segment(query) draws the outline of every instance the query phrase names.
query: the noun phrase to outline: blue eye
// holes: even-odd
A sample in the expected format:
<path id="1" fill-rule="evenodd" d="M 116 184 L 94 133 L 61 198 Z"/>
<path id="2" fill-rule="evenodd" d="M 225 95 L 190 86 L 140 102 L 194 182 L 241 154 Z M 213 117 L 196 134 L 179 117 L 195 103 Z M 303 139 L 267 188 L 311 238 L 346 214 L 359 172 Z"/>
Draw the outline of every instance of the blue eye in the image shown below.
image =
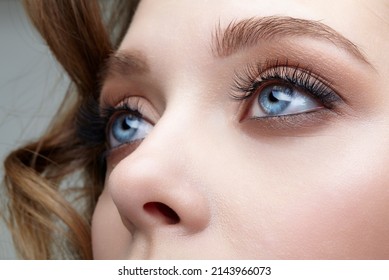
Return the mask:
<path id="1" fill-rule="evenodd" d="M 129 113 L 121 113 L 112 123 L 109 133 L 109 144 L 111 148 L 113 148 L 125 143 L 130 143 L 134 141 L 143 139 L 146 137 L 153 127 L 153 125 L 146 121 L 142 117 Z"/>
<path id="2" fill-rule="evenodd" d="M 317 110 L 323 108 L 323 105 L 313 97 L 294 86 L 282 84 L 273 84 L 264 87 L 259 93 L 249 113 L 251 118 L 252 117 L 256 118 L 261 117 L 282 116 L 296 114 Z"/>

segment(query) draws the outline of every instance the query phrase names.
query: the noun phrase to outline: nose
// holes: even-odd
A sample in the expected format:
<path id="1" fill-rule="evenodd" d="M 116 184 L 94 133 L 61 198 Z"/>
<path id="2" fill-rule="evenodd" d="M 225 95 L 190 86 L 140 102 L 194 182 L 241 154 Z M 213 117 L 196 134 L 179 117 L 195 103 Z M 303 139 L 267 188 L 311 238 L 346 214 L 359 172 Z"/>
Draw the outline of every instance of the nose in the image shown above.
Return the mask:
<path id="1" fill-rule="evenodd" d="M 174 144 L 169 151 L 166 145 L 161 145 L 161 141 L 151 140 L 141 144 L 132 154 L 125 157 L 112 170 L 107 178 L 106 185 L 122 219 L 123 223 L 130 232 L 139 231 L 149 233 L 155 231 L 168 230 L 181 232 L 181 234 L 194 234 L 205 229 L 210 222 L 210 211 L 205 189 L 202 186 L 201 180 L 193 175 L 189 164 L 185 162 L 185 157 L 178 151 L 174 149 Z M 159 145 L 152 144 L 159 143 Z"/>

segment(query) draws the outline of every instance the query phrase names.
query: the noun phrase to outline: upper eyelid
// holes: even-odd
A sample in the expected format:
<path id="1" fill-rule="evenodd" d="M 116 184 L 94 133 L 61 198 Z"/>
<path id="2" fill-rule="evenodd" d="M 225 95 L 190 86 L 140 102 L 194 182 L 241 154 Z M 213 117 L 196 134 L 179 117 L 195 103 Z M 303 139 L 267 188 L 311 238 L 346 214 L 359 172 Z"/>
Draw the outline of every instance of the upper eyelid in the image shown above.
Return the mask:
<path id="1" fill-rule="evenodd" d="M 239 93 L 236 95 L 232 94 L 233 99 L 242 99 L 241 94 L 246 92 L 246 94 L 253 90 L 254 84 L 260 84 L 264 82 L 265 75 L 272 78 L 272 79 L 277 78 L 284 80 L 289 77 L 294 76 L 295 81 L 296 80 L 304 78 L 315 80 L 314 81 L 323 85 L 332 91 L 336 92 L 333 88 L 333 83 L 329 81 L 321 75 L 315 73 L 310 66 L 306 66 L 290 63 L 287 59 L 285 61 L 275 60 L 268 60 L 264 63 L 250 63 L 241 69 L 234 71 L 234 84 L 232 88 L 233 92 Z"/>
<path id="2" fill-rule="evenodd" d="M 107 124 L 111 118 L 118 113 L 123 112 L 129 112 L 138 116 L 142 118 L 146 121 L 150 123 L 155 124 L 159 118 L 159 116 L 157 112 L 150 102 L 144 98 L 139 96 L 127 96 L 115 106 L 101 106 L 101 110 L 102 114 L 106 120 Z"/>
<path id="3" fill-rule="evenodd" d="M 242 68 L 235 71 L 234 85 L 230 95 L 234 100 L 240 101 L 240 104 L 237 116 L 239 122 L 242 122 L 249 109 L 260 93 L 264 86 L 274 82 L 283 82 L 288 83 L 284 76 L 286 75 L 287 69 L 291 69 L 295 71 L 303 71 L 307 75 L 312 75 L 313 72 L 310 67 L 298 66 L 293 66 L 299 64 L 293 64 L 286 61 L 270 60 L 265 63 L 249 63 Z M 314 88 L 312 85 L 312 80 L 309 85 L 301 84 L 305 82 L 298 81 L 294 85 L 308 92 L 311 96 L 313 98 L 319 101 L 327 110 L 340 115 L 342 112 L 343 104 L 348 104 L 346 99 L 331 87 L 322 82 L 322 75 L 313 74 L 319 77 L 311 77 L 314 79 L 320 78 Z M 259 82 L 255 85 L 252 84 L 260 75 L 273 70 L 279 77 L 275 79 L 269 74 L 269 80 Z M 244 78 L 242 88 L 236 87 L 237 79 L 241 79 L 243 74 L 249 77 Z M 279 69 L 284 67 L 284 74 L 280 73 Z M 292 115 L 288 115 L 284 118 L 295 118 Z M 247 72 L 248 67 L 252 67 L 248 74 Z"/>
<path id="4" fill-rule="evenodd" d="M 107 107 L 113 103 L 115 103 L 112 95 L 109 90 L 106 89 L 106 85 L 117 78 L 122 78 L 127 79 L 132 76 L 140 75 L 144 75 L 150 73 L 150 69 L 147 57 L 145 53 L 139 50 L 133 49 L 129 50 L 119 50 L 109 56 L 105 61 L 101 68 L 99 75 L 99 81 L 100 95 L 99 102 L 101 107 Z"/>
<path id="5" fill-rule="evenodd" d="M 105 140 L 109 147 L 109 136 L 111 132 L 111 129 L 113 124 L 116 119 L 124 114 L 128 114 L 129 113 L 134 115 L 138 118 L 142 119 L 147 122 L 153 125 L 152 121 L 151 121 L 138 110 L 133 109 L 129 107 L 128 100 L 130 98 L 126 98 L 117 105 L 115 106 L 107 106 L 103 108 L 100 108 L 102 117 L 104 119 L 105 127 Z M 108 150 L 108 154 L 124 145 L 125 144 L 123 144 L 119 146 L 114 148 L 109 148 Z"/>

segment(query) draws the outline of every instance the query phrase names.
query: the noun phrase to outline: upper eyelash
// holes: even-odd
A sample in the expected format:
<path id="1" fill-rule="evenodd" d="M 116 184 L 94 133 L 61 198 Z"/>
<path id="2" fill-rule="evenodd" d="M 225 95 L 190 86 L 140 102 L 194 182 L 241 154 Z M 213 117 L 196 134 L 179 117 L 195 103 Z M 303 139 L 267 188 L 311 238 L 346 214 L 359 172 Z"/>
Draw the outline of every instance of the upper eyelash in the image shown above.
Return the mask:
<path id="1" fill-rule="evenodd" d="M 131 109 L 126 100 L 122 101 L 119 106 L 114 107 L 112 106 L 100 107 L 98 101 L 91 97 L 84 101 L 80 107 L 76 117 L 76 122 L 77 136 L 81 144 L 88 149 L 98 151 L 97 161 L 101 176 L 100 177 L 101 182 L 103 182 L 105 178 L 106 162 L 106 157 L 109 155 L 110 151 L 107 146 L 107 134 L 114 115 L 124 111 L 141 117 L 141 113 L 135 110 Z"/>
<path id="2" fill-rule="evenodd" d="M 126 112 L 134 115 L 139 117 L 143 117 L 139 111 L 131 109 L 126 99 L 121 102 L 119 106 L 112 106 L 100 107 L 97 100 L 90 98 L 83 103 L 77 115 L 76 120 L 77 134 L 80 140 L 87 145 L 92 147 L 101 145 L 106 144 L 107 134 L 114 115 L 122 112 Z"/>
<path id="3" fill-rule="evenodd" d="M 298 65 L 294 66 L 289 65 L 288 61 L 282 63 L 278 60 L 274 61 L 275 62 L 268 61 L 264 64 L 250 64 L 245 67 L 242 72 L 235 72 L 233 91 L 232 98 L 239 100 L 244 100 L 249 98 L 264 84 L 270 81 L 279 81 L 288 83 L 307 91 L 314 95 L 312 97 L 319 99 L 326 107 L 331 108 L 334 102 L 341 100 L 341 98 L 331 89 L 331 84 L 312 72 L 309 67 L 302 67 Z"/>
<path id="4" fill-rule="evenodd" d="M 295 86 L 302 88 L 310 92 L 328 108 L 332 107 L 333 103 L 342 99 L 331 89 L 331 84 L 312 72 L 308 67 L 291 66 L 287 60 L 283 64 L 278 60 L 274 61 L 268 61 L 263 64 L 250 64 L 245 67 L 242 72 L 235 72 L 233 91 L 231 95 L 234 99 L 243 100 L 250 98 L 256 91 L 260 87 L 267 82 L 272 81 L 281 81 L 290 83 Z M 137 110 L 133 110 L 128 104 L 127 99 L 123 100 L 118 106 L 99 107 L 97 100 L 91 99 L 86 101 L 80 109 L 76 119 L 77 129 L 77 133 L 81 141 L 89 146 L 97 146 L 106 142 L 106 135 L 112 117 L 119 112 L 127 112 L 142 118 L 142 114 Z"/>
<path id="5" fill-rule="evenodd" d="M 105 129 L 104 128 L 105 133 L 104 134 L 106 139 L 108 138 L 107 135 L 109 134 L 109 130 L 111 126 L 112 120 L 115 115 L 122 113 L 129 113 L 139 118 L 143 118 L 143 115 L 137 110 L 132 109 L 128 104 L 128 98 L 125 98 L 120 104 L 120 105 L 114 107 L 114 106 L 101 107 L 100 110 L 100 115 L 103 120 Z"/>
<path id="6" fill-rule="evenodd" d="M 119 106 L 114 107 L 114 106 L 101 107 L 100 110 L 100 114 L 101 118 L 105 120 L 106 126 L 107 126 L 114 115 L 120 112 L 125 112 L 130 113 L 136 116 L 141 118 L 142 114 L 137 110 L 132 109 L 128 104 L 128 98 L 122 101 Z"/>
<path id="7" fill-rule="evenodd" d="M 78 137 L 84 145 L 93 146 L 99 146 L 105 142 L 105 136 L 104 132 L 106 124 L 105 119 L 101 116 L 100 112 L 100 108 L 97 100 L 93 98 L 88 98 L 80 107 L 76 117 L 76 123 L 77 135 Z"/>

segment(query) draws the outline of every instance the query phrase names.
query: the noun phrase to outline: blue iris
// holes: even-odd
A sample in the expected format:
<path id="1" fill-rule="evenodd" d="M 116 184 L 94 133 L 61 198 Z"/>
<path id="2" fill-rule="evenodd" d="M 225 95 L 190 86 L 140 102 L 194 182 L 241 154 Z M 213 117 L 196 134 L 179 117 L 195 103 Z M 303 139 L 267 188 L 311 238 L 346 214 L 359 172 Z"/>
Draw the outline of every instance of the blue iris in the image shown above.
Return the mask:
<path id="1" fill-rule="evenodd" d="M 283 85 L 272 85 L 265 88 L 259 96 L 258 99 L 258 103 L 265 113 L 271 116 L 276 115 L 281 115 L 286 110 L 293 100 L 295 94 L 293 88 Z"/>
<path id="2" fill-rule="evenodd" d="M 110 129 L 110 146 L 115 147 L 120 145 L 124 143 L 129 143 L 136 140 L 144 139 L 150 131 L 152 129 L 152 125 L 146 121 L 141 117 L 129 113 L 120 115 L 114 120 Z"/>
<path id="3" fill-rule="evenodd" d="M 125 142 L 130 142 L 136 134 L 140 124 L 140 120 L 139 118 L 132 115 L 126 114 L 127 115 L 122 115 L 117 118 L 113 123 L 112 128 L 112 135 L 117 141 L 122 143 Z"/>

